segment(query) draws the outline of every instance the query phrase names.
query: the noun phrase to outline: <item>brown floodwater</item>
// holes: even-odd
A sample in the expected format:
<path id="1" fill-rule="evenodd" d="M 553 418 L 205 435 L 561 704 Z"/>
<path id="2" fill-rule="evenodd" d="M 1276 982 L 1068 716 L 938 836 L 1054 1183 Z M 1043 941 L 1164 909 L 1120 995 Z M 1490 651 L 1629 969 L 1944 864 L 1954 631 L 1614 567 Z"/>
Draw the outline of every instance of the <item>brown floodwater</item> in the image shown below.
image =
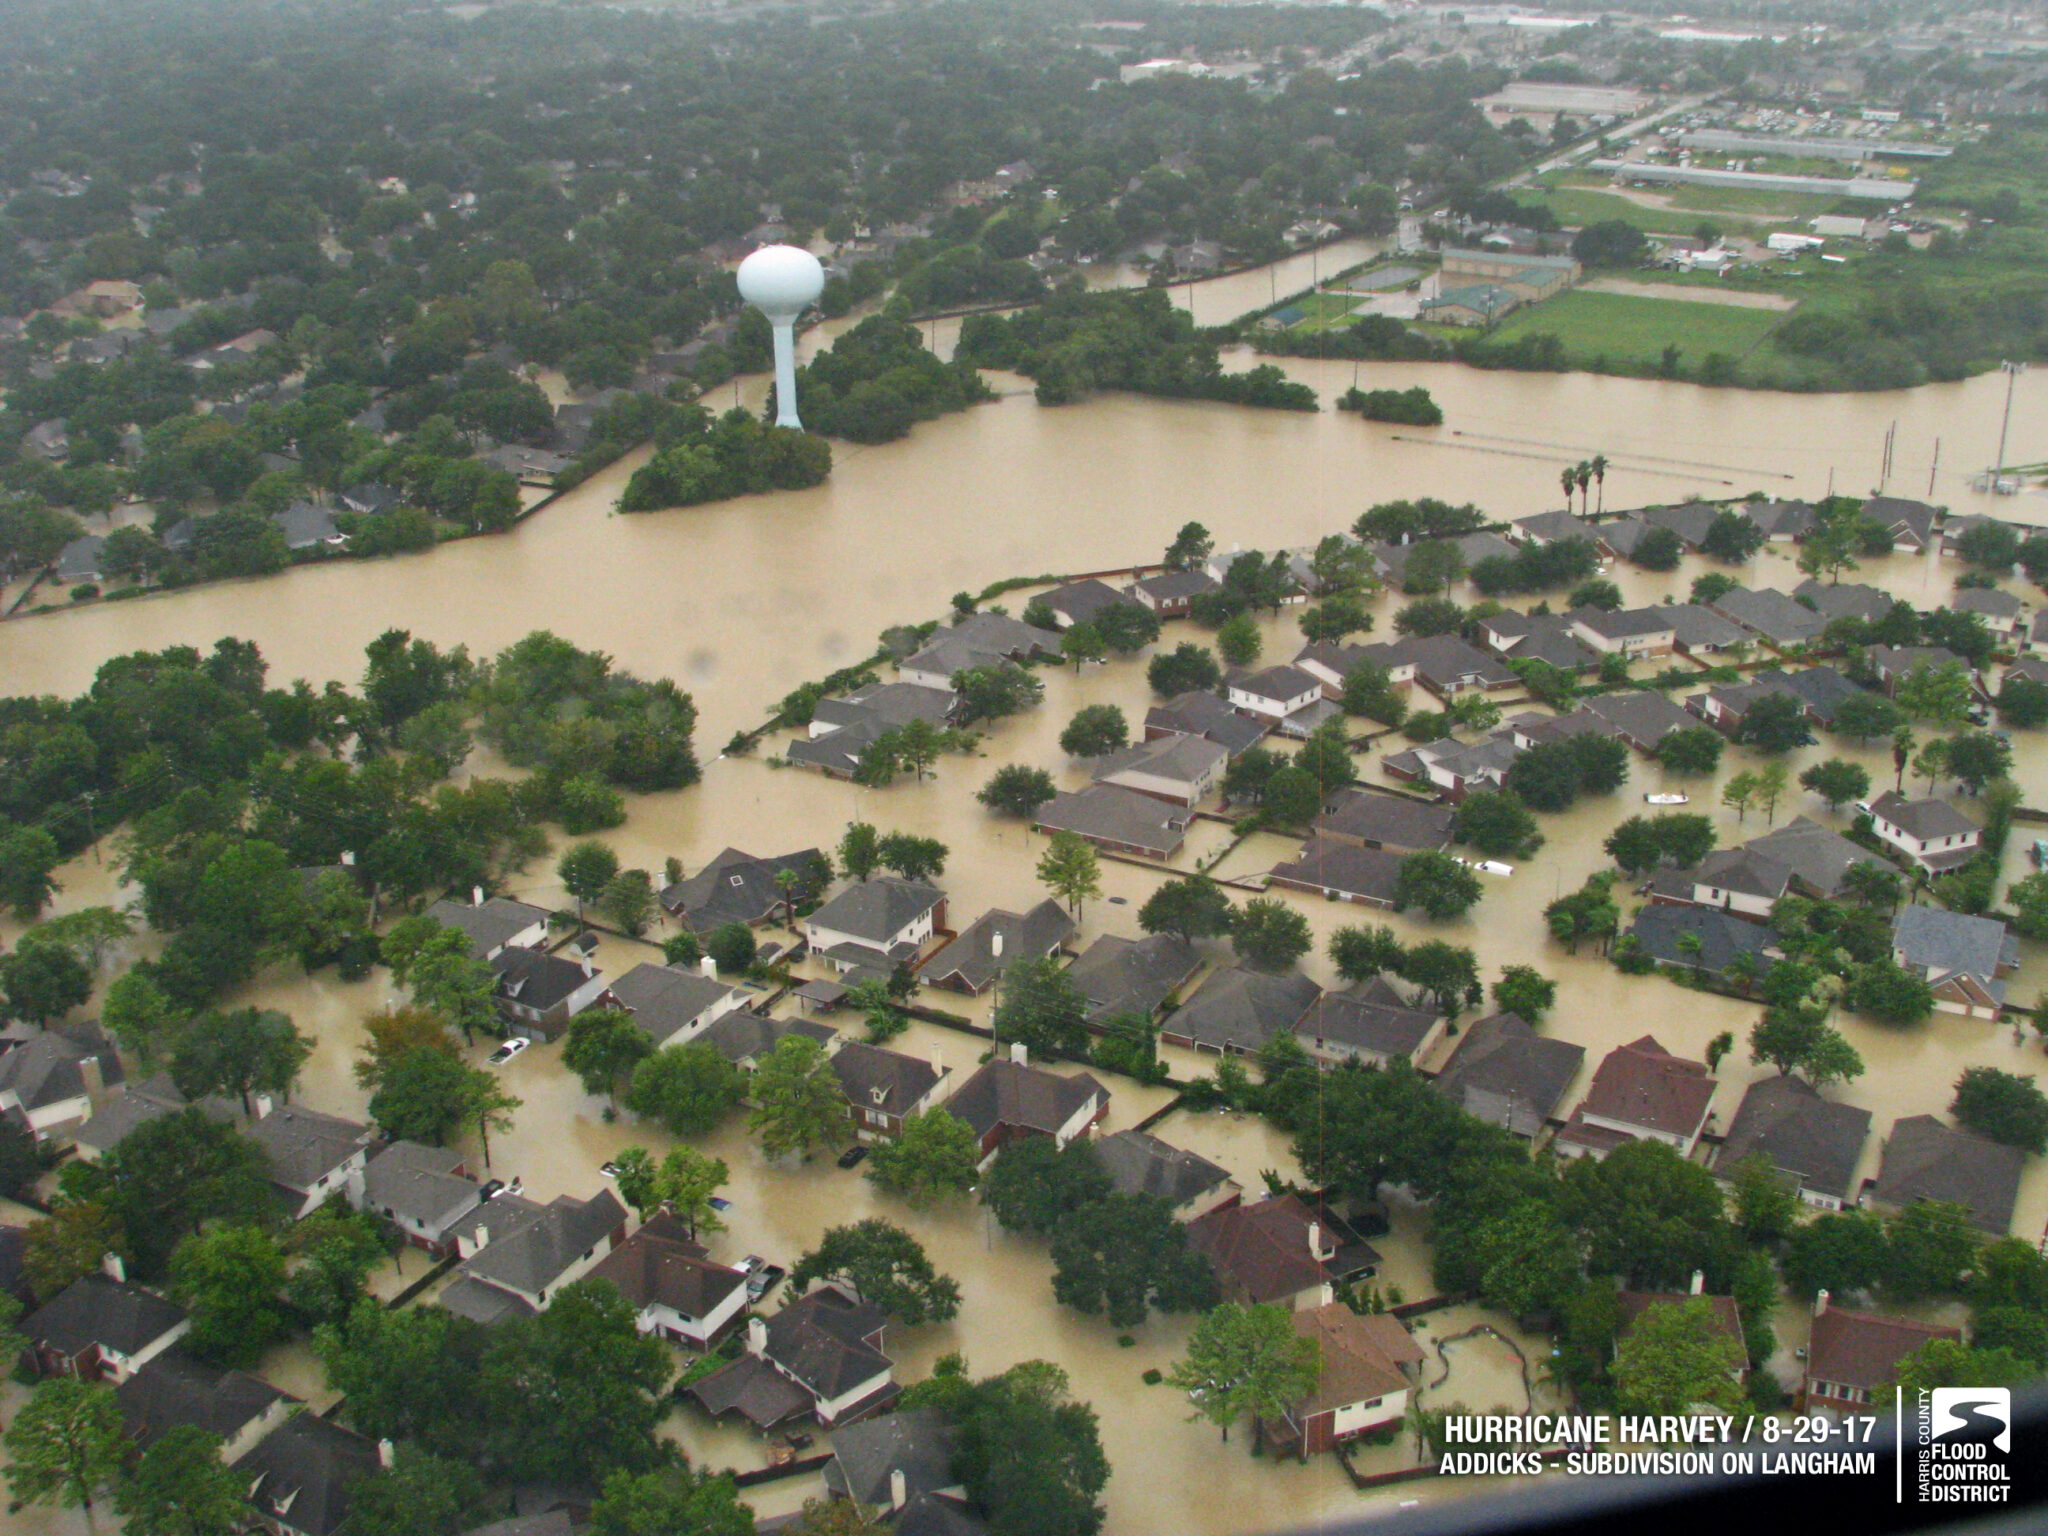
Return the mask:
<path id="1" fill-rule="evenodd" d="M 1060 727 L 1084 703 L 1118 702 L 1136 723 L 1147 704 L 1142 660 L 1046 672 L 1046 706 L 990 732 L 975 757 L 945 757 L 929 780 L 864 791 L 758 758 L 708 760 L 791 686 L 867 654 L 884 626 L 938 615 L 952 592 L 1016 573 L 1107 568 L 1153 557 L 1183 521 L 1206 522 L 1222 547 L 1309 543 L 1380 499 L 1431 494 L 1514 517 L 1555 506 L 1557 462 L 1606 452 L 1608 506 L 1759 489 L 1791 496 L 1873 488 L 1887 430 L 1897 422 L 1895 494 L 1923 494 L 1936 437 L 1942 441 L 1937 501 L 2046 522 L 2040 497 L 1978 498 L 1963 483 L 1994 452 L 2005 386 L 1996 378 L 1884 396 L 1786 397 L 1580 375 L 1483 374 L 1457 367 L 1364 367 L 1365 383 L 1428 383 L 1450 423 L 1433 433 L 1369 425 L 1331 412 L 1307 416 L 1115 397 L 1050 411 L 1009 379 L 1004 399 L 920 428 L 904 444 L 837 450 L 834 479 L 818 490 L 631 518 L 609 511 L 632 460 L 606 472 L 509 535 L 388 562 L 346 563 L 0 625 L 0 691 L 78 691 L 108 655 L 236 634 L 259 642 L 276 678 L 357 679 L 363 645 L 389 625 L 484 654 L 540 627 L 691 688 L 702 710 L 703 784 L 636 800 L 608 841 L 627 863 L 656 870 L 672 854 L 694 869 L 728 843 L 766 854 L 833 842 L 856 818 L 940 837 L 955 928 L 989 907 L 1033 904 L 1041 839 L 982 810 L 971 796 L 1001 761 L 1035 762 L 1077 787 L 1086 776 L 1057 749 Z M 969 1203 L 912 1214 L 824 1159 L 802 1167 L 766 1163 L 734 1122 L 704 1143 L 731 1166 L 733 1208 L 714 1252 L 792 1261 L 829 1225 L 878 1213 L 911 1227 L 964 1292 L 956 1322 L 891 1336 L 904 1380 L 956 1348 L 982 1373 L 1036 1356 L 1060 1362 L 1099 1413 L 1111 1462 L 1110 1527 L 1122 1536 L 1210 1536 L 1309 1525 L 1458 1491 L 1430 1480 L 1360 1497 L 1329 1458 L 1307 1466 L 1255 1464 L 1141 1373 L 1173 1363 L 1190 1324 L 1154 1319 L 1121 1348 L 1113 1328 L 1052 1305 L 1044 1244 L 1000 1233 Z M 1536 964 L 1561 984 L 1549 1030 L 1602 1053 L 1647 1031 L 1690 1056 L 1725 1028 L 1744 1038 L 1755 1010 L 1566 953 L 1546 939 L 1540 908 L 1607 862 L 1599 843 L 1663 778 L 1639 762 L 1625 791 L 1544 820 L 1546 847 L 1509 877 L 1486 877 L 1486 899 L 1466 920 L 1434 926 L 1288 895 L 1322 936 L 1348 921 L 1389 921 L 1411 939 L 1431 932 L 1475 948 L 1489 979 L 1508 963 Z M 546 1046 L 503 1069 L 524 1104 L 514 1131 L 493 1141 L 493 1170 L 543 1198 L 601 1188 L 597 1166 L 625 1145 L 664 1138 L 603 1113 Z M 1943 1015 L 1910 1031 L 1843 1021 L 1870 1070 L 1841 1094 L 1876 1115 L 1864 1175 L 1894 1117 L 1942 1111 L 1965 1065 L 2039 1071 L 2040 1048 L 1999 1027 Z M 387 1001 L 388 977 L 347 984 L 282 968 L 262 978 L 246 999 L 286 1009 L 317 1042 L 301 1090 L 318 1108 L 360 1116 L 365 1100 L 349 1073 L 362 1015 Z M 1158 1133 L 1220 1162 L 1255 1193 L 1263 1170 L 1297 1173 L 1286 1142 L 1254 1119 L 1176 1112 Z M 1478 1408 L 1520 1393 L 1510 1355 L 1482 1335 L 1453 1344 L 1442 1397 Z M 1135 911 L 1158 878 L 1132 865 L 1104 864 L 1103 895 L 1082 913 L 1082 938 L 1136 932 Z M 1924 606 L 1940 603 L 1957 570 L 1937 557 L 1891 556 L 1856 573 Z M 1428 1292 L 1425 1215 L 1396 1206 L 1385 1280 L 1412 1299 Z M 761 1466 L 755 1437 L 678 1412 L 668 1430 L 708 1465 Z M 2026 377 L 2015 408 L 2014 459 L 2038 457 L 2048 433 L 2048 384 Z M 60 911 L 123 896 L 91 854 L 64 869 Z M 980 1041 L 920 1024 L 900 1046 L 971 1071 Z M 2014 1231 L 2033 1238 L 2048 1215 L 2048 1177 L 2029 1165 Z M 1287 840 L 1260 836 L 1229 853 L 1224 874 L 1255 875 L 1288 851 Z M 1136 1123 L 1168 1096 L 1115 1079 L 1111 1129 Z M 1683 593 L 1700 562 L 1669 575 L 1615 573 L 1633 600 Z M 1759 812 L 1740 825 L 1707 783 L 1679 782 L 1734 840 L 1764 830 Z M 1721 1065 L 1720 1123 L 1762 1071 L 1739 1050 Z M 2031 804 L 2048 805 L 2048 754 L 2023 735 L 2018 775 Z M 2029 1003 L 2048 981 L 2048 949 L 2030 944 L 2012 995 Z M 513 882 L 514 894 L 561 903 L 550 857 Z M 1754 584 L 1790 587 L 1799 577 L 1784 551 L 1769 550 L 1750 571 Z M 1349 364 L 1290 363 L 1327 398 L 1351 381 Z M 1263 623 L 1267 657 L 1289 658 L 1300 642 L 1292 615 Z M 316 1386 L 308 1356 L 288 1349 L 270 1367 L 297 1391 Z M 614 973 L 653 955 L 647 946 L 607 939 L 598 962 Z M 1180 855 L 1183 866 L 1228 841 L 1212 824 Z M 1484 1319 L 1463 1309 L 1431 1318 L 1434 1337 Z M 1781 1373 L 1804 1329 L 1786 1306 Z M 1776 818 L 1825 812 L 1795 790 Z M 1795 755 L 1793 768 L 1843 750 L 1831 740 Z M 1413 1453 L 1392 1446 L 1372 1452 L 1375 1468 Z M 1213 1064 L 1172 1052 L 1177 1072 Z M 981 1018 L 986 1002 L 939 1004 Z M 503 771 L 480 753 L 467 772 Z"/>

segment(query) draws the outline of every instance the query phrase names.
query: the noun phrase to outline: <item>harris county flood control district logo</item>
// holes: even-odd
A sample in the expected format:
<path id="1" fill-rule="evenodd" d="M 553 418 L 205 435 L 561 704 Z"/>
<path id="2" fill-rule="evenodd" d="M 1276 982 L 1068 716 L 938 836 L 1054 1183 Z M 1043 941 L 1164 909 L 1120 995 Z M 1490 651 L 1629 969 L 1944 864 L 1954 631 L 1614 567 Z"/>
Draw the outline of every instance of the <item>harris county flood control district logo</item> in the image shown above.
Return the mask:
<path id="1" fill-rule="evenodd" d="M 1915 1443 L 1911 1459 L 1913 1488 L 1919 1502 L 1966 1503 L 2004 1503 L 2010 1499 L 2011 1399 L 2010 1389 L 1983 1387 L 1922 1390 L 1918 1395 Z"/>

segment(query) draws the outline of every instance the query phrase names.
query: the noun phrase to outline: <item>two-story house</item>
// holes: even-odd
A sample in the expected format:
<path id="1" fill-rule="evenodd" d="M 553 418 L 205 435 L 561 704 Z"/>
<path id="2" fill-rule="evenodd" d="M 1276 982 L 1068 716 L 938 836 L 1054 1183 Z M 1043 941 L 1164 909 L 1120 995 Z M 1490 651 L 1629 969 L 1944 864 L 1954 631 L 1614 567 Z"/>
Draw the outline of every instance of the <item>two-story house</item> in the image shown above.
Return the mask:
<path id="1" fill-rule="evenodd" d="M 1875 835 L 1933 874 L 1946 871 L 1975 859 L 1981 845 L 1982 828 L 1945 801 L 1931 798 L 1913 799 L 1896 792 L 1887 792 L 1868 804 Z"/>
<path id="2" fill-rule="evenodd" d="M 1665 1050 L 1652 1036 L 1646 1035 L 1609 1053 L 1597 1070 L 1586 1097 L 1553 1142 L 1553 1150 L 1561 1157 L 1591 1156 L 1599 1158 L 1630 1141 L 1640 1139 L 1660 1140 L 1689 1158 L 1707 1122 L 1717 1082 L 1704 1062 L 1679 1058 Z"/>

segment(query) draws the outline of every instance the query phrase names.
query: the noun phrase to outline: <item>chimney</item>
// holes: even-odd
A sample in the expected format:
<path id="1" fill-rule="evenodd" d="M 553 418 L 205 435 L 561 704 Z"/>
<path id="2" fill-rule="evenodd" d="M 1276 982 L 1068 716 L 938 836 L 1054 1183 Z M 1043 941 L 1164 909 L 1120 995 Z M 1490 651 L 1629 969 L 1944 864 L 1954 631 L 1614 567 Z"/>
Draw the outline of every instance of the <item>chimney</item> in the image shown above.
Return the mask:
<path id="1" fill-rule="evenodd" d="M 393 1470 L 395 1459 L 394 1444 L 389 1438 L 378 1439 L 377 1446 L 377 1456 L 381 1468 L 387 1471 Z"/>
<path id="2" fill-rule="evenodd" d="M 474 885 L 472 889 L 472 905 L 478 907 L 484 904 L 484 889 L 479 885 Z"/>
<path id="3" fill-rule="evenodd" d="M 592 977 L 595 973 L 594 965 L 589 951 L 578 947 L 576 954 L 576 958 L 586 979 Z"/>
<path id="4" fill-rule="evenodd" d="M 1704 1276 L 1703 1271 L 1696 1269 L 1692 1274 L 1690 1283 L 1689 1294 L 1695 1296 L 1703 1295 L 1704 1288 Z"/>
<path id="5" fill-rule="evenodd" d="M 1818 1291 L 1815 1297 L 1813 1308 L 1813 1314 L 1816 1319 L 1827 1311 L 1830 1300 L 1830 1292 L 1824 1288 Z"/>
<path id="6" fill-rule="evenodd" d="M 1009 1058 L 1012 1063 L 1020 1065 L 1029 1065 L 1028 1044 L 1022 1041 L 1016 1041 L 1009 1046 Z"/>
<path id="7" fill-rule="evenodd" d="M 1320 1257 L 1322 1242 L 1322 1227 L 1319 1221 L 1311 1220 L 1307 1226 L 1308 1247 L 1313 1255 Z"/>
<path id="8" fill-rule="evenodd" d="M 124 1283 L 126 1279 L 125 1264 L 119 1253 L 110 1250 L 101 1257 L 101 1268 L 106 1277 L 117 1283 Z"/>
<path id="9" fill-rule="evenodd" d="M 890 1469 L 890 1497 L 889 1508 L 893 1511 L 901 1511 L 907 1502 L 908 1495 L 906 1474 L 901 1467 Z"/>
<path id="10" fill-rule="evenodd" d="M 267 1119 L 273 1112 L 275 1107 L 273 1101 L 269 1095 L 264 1093 L 257 1093 L 252 1096 L 251 1102 L 256 1120 Z"/>
<path id="11" fill-rule="evenodd" d="M 345 868 L 353 868 L 356 864 L 356 853 L 352 850 L 343 850 L 339 856 L 339 862 Z"/>
<path id="12" fill-rule="evenodd" d="M 1005 936 L 999 928 L 992 931 L 991 938 L 991 956 L 999 958 L 1003 953 Z"/>
<path id="13" fill-rule="evenodd" d="M 717 980 L 719 974 L 717 960 L 712 956 L 707 954 L 700 957 L 699 966 L 701 975 L 708 979 Z"/>
<path id="14" fill-rule="evenodd" d="M 938 1046 L 934 1043 L 930 1052 L 930 1063 L 935 1076 L 942 1077 L 948 1072 Z"/>
<path id="15" fill-rule="evenodd" d="M 747 1347 L 749 1352 L 756 1355 L 765 1355 L 768 1339 L 767 1327 L 764 1320 L 757 1316 L 748 1318 L 747 1331 Z"/>

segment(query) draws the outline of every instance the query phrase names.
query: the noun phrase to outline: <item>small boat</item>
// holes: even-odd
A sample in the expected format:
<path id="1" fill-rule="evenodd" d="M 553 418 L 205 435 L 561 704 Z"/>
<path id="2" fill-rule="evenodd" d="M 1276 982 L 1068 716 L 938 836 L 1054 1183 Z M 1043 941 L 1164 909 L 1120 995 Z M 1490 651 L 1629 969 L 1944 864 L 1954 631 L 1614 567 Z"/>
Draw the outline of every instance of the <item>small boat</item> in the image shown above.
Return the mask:
<path id="1" fill-rule="evenodd" d="M 1655 805 L 1684 805 L 1689 803 L 1689 795 L 1674 792 L 1658 793 L 1646 793 L 1643 797 L 1645 803 Z"/>

